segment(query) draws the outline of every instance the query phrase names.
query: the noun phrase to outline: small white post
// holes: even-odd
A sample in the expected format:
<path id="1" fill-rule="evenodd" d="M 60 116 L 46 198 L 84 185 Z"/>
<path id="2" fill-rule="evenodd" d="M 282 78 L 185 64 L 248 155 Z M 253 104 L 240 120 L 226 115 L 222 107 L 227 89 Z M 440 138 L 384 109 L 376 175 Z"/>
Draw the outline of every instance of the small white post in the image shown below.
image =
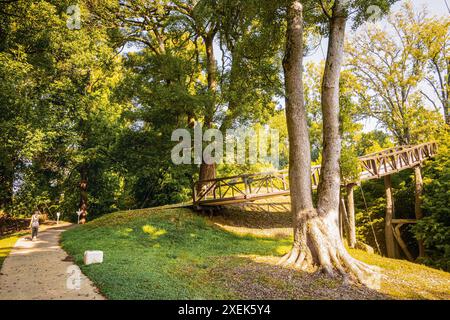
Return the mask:
<path id="1" fill-rule="evenodd" d="M 83 213 L 81 212 L 83 211 L 79 210 L 76 212 L 78 216 L 78 225 L 80 222 L 80 215 Z"/>
<path id="2" fill-rule="evenodd" d="M 61 213 L 59 212 L 56 213 L 57 217 L 57 224 L 59 224 L 59 220 Z"/>

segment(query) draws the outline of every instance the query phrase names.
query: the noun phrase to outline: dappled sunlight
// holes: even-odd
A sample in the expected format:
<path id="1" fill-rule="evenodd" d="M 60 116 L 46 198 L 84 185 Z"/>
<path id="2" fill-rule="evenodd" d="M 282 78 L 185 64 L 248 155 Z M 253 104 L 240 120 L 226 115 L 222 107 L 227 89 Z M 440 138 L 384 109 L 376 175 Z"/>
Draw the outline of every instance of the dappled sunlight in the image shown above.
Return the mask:
<path id="1" fill-rule="evenodd" d="M 121 229 L 117 231 L 117 234 L 123 237 L 127 237 L 131 235 L 130 234 L 134 231 L 133 230 L 132 228 L 123 228 L 125 229 Z"/>
<path id="2" fill-rule="evenodd" d="M 292 247 L 291 245 L 280 245 L 282 246 L 278 246 L 276 249 L 277 254 L 281 255 L 280 256 L 288 253 Z"/>
<path id="3" fill-rule="evenodd" d="M 292 235 L 292 228 L 271 228 L 259 229 L 243 227 L 233 226 L 228 225 L 219 223 L 214 223 L 214 225 L 228 232 L 241 236 L 252 236 L 260 238 L 272 238 L 277 239 L 290 238 Z"/>
<path id="4" fill-rule="evenodd" d="M 4 247 L 0 248 L 0 257 L 2 257 L 6 255 L 10 252 L 13 247 L 14 246 L 9 246 L 11 247 Z"/>
<path id="5" fill-rule="evenodd" d="M 167 234 L 167 230 L 161 229 L 159 229 L 153 226 L 149 225 L 146 225 L 142 227 L 143 232 L 150 235 L 150 236 L 153 240 L 157 239 L 161 236 Z"/>

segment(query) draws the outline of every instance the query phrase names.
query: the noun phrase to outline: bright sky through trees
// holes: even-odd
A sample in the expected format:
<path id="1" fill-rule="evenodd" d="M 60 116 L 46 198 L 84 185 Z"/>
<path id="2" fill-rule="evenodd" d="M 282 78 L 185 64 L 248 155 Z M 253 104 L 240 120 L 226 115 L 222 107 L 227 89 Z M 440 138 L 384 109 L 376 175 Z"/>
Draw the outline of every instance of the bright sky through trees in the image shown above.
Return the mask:
<path id="1" fill-rule="evenodd" d="M 446 4 L 445 0 L 405 0 L 398 2 L 391 8 L 391 12 L 394 12 L 400 10 L 403 4 L 407 1 L 411 1 L 416 11 L 420 11 L 425 7 L 429 13 L 429 16 L 433 16 L 435 15 L 440 16 L 450 14 Z M 309 62 L 315 62 L 317 63 L 324 60 L 326 57 L 326 50 L 328 41 L 329 40 L 325 38 L 315 52 L 305 58 L 305 65 Z M 366 119 L 363 121 L 364 127 L 364 131 L 368 132 L 375 129 L 379 129 L 375 120 L 371 119 Z M 430 88 L 425 86 L 422 90 L 431 96 L 432 96 L 436 103 L 440 102 L 433 95 Z M 383 28 L 386 26 L 386 18 L 378 22 Z M 347 32 L 347 37 L 351 37 L 354 31 Z M 450 7 L 450 1 L 446 0 L 449 7 Z"/>

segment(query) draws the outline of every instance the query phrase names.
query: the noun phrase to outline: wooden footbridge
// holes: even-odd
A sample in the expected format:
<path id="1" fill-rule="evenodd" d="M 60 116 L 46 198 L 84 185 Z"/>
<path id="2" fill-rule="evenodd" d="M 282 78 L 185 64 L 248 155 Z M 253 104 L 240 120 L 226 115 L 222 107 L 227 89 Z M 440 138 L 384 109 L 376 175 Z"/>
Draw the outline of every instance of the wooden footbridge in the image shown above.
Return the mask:
<path id="1" fill-rule="evenodd" d="M 344 235 L 344 220 L 346 227 L 345 233 L 350 247 L 354 248 L 357 244 L 355 229 L 355 212 L 353 194 L 354 186 L 361 181 L 384 178 L 386 196 L 385 239 L 388 258 L 400 258 L 400 248 L 408 260 L 414 260 L 401 236 L 400 229 L 403 225 L 413 223 L 422 218 L 421 201 L 421 194 L 423 186 L 420 166 L 426 160 L 434 156 L 437 152 L 437 143 L 430 142 L 412 146 L 401 146 L 366 155 L 359 158 L 360 173 L 358 181 L 344 183 L 346 201 L 341 199 L 339 218 L 341 235 Z M 193 186 L 193 208 L 210 210 L 228 205 L 253 205 L 255 201 L 290 195 L 288 170 L 274 172 L 251 174 L 198 181 Z M 415 219 L 395 219 L 393 192 L 391 184 L 391 174 L 414 167 L 415 181 Z M 321 166 L 313 166 L 311 170 L 311 179 L 313 188 L 318 188 Z M 419 257 L 424 255 L 423 243 L 419 241 Z"/>
<path id="2" fill-rule="evenodd" d="M 281 171 L 251 174 L 198 181 L 193 186 L 193 202 L 194 206 L 220 206 L 248 202 L 280 196 L 289 194 L 289 183 L 288 170 Z M 412 146 L 402 146 L 384 150 L 379 152 L 367 155 L 359 158 L 359 162 L 361 169 L 359 181 L 375 179 L 420 165 L 423 161 L 430 158 L 436 154 L 437 150 L 437 144 L 433 142 Z M 317 188 L 320 176 L 320 166 L 313 166 L 311 170 L 312 188 Z"/>

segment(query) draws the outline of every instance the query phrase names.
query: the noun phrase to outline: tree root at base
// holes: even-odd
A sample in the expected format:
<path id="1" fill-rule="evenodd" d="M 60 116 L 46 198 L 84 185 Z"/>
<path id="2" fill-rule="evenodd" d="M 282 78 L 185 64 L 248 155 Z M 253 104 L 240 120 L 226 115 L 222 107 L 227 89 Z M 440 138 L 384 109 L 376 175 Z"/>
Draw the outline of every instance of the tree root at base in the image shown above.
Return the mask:
<path id="1" fill-rule="evenodd" d="M 363 284 L 372 289 L 379 289 L 381 281 L 381 273 L 378 267 L 368 265 L 350 256 L 343 244 L 340 238 L 338 230 L 328 225 L 320 217 L 315 217 L 302 224 L 302 228 L 298 228 L 293 247 L 289 253 L 282 257 L 278 264 L 282 266 L 288 266 L 305 271 L 310 270 L 321 271 L 331 277 L 342 276 L 345 283 L 355 282 Z"/>

